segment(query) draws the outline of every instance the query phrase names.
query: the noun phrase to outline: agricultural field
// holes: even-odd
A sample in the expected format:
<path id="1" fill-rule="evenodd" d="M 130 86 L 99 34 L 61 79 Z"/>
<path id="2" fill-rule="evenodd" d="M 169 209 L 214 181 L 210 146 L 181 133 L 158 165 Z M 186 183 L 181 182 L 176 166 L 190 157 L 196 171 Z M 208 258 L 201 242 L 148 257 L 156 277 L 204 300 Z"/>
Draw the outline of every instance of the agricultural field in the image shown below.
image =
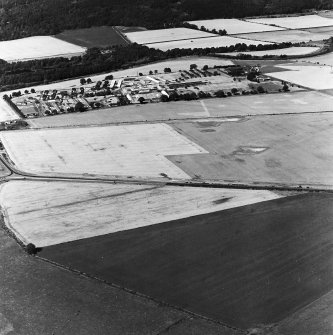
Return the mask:
<path id="1" fill-rule="evenodd" d="M 232 335 L 237 333 L 224 327 L 195 318 L 190 318 L 185 314 L 179 311 L 153 302 L 145 298 L 139 297 L 101 282 L 83 277 L 26 254 L 14 239 L 1 228 L 0 233 L 1 274 L 0 279 L 0 331 L 2 335 L 40 335 L 51 334 L 50 330 L 55 334 L 78 334 L 82 335 L 101 334 L 133 334 L 133 329 L 142 334 L 151 334 L 159 332 L 181 319 L 187 323 L 183 334 L 191 334 L 186 331 L 194 326 L 203 327 L 211 335 L 225 334 Z"/>
<path id="2" fill-rule="evenodd" d="M 185 28 L 170 28 L 168 29 L 150 30 L 134 32 L 129 33 L 125 33 L 125 36 L 132 42 L 140 44 L 149 44 L 173 41 L 190 39 L 203 38 L 215 37 L 217 35 L 197 30 Z"/>
<path id="3" fill-rule="evenodd" d="M 332 317 L 333 295 L 333 291 L 330 291 L 312 303 L 300 310 L 290 316 L 289 316 L 273 327 L 271 334 L 276 335 L 282 334 L 284 335 L 307 334 L 326 335 L 332 333 Z"/>
<path id="4" fill-rule="evenodd" d="M 117 28 L 120 32 L 124 34 L 127 33 L 143 31 L 146 31 L 147 29 L 147 28 L 135 26 L 118 26 L 114 27 Z"/>
<path id="5" fill-rule="evenodd" d="M 203 26 L 209 30 L 217 29 L 217 31 L 222 30 L 226 30 L 228 35 L 239 34 L 243 34 L 256 32 L 284 30 L 284 28 L 272 26 L 265 25 L 252 22 L 248 22 L 244 20 L 232 19 L 214 19 L 210 20 L 205 20 L 189 21 L 190 24 L 194 24 L 199 28 Z"/>
<path id="6" fill-rule="evenodd" d="M 81 55 L 85 53 L 86 49 L 80 46 L 60 40 L 56 38 L 48 36 L 35 36 L 26 38 L 8 41 L 0 41 L 0 59 L 10 62 L 19 61 L 24 61 L 34 59 L 40 59 L 54 57 L 71 57 Z"/>
<path id="7" fill-rule="evenodd" d="M 333 198 L 331 194 L 303 194 L 174 221 L 161 224 L 43 248 L 40 256 L 102 279 L 197 313 L 246 330 L 251 327 L 278 322 L 297 310 L 319 298 L 333 288 L 332 247 L 333 230 L 331 220 L 333 213 Z"/>
<path id="8" fill-rule="evenodd" d="M 314 187 L 319 186 L 333 188 L 333 130 L 331 126 L 333 119 L 332 112 L 317 114 L 306 114 L 262 116 L 243 118 L 237 122 L 202 121 L 184 122 L 177 122 L 172 125 L 177 131 L 201 146 L 209 153 L 204 156 L 200 155 L 186 155 L 168 156 L 170 160 L 189 175 L 204 180 L 218 180 L 231 183 L 238 183 L 270 185 L 292 185 L 305 187 L 309 186 Z"/>
<path id="9" fill-rule="evenodd" d="M 173 128 L 165 124 L 134 125 L 64 129 L 58 129 L 34 131 L 7 131 L 0 134 L 1 140 L 8 154 L 18 169 L 28 172 L 48 175 L 55 174 L 125 176 L 138 177 L 186 179 L 190 177 L 166 158 L 171 155 L 203 154 L 207 152 L 190 140 L 176 132 Z"/>
<path id="10" fill-rule="evenodd" d="M 323 27 L 315 28 L 305 29 L 305 31 L 306 31 L 317 34 L 326 34 L 330 36 L 333 36 L 333 26 L 328 26 L 330 27 Z"/>
<path id="11" fill-rule="evenodd" d="M 20 118 L 16 112 L 13 109 L 4 99 L 0 98 L 0 122 L 15 120 L 19 119 Z"/>
<path id="12" fill-rule="evenodd" d="M 42 247 L 102 235 L 138 228 L 202 214 L 238 207 L 278 198 L 282 196 L 269 191 L 262 191 L 202 188 L 148 185 L 52 182 L 12 181 L 1 186 L 0 200 L 6 223 L 21 241 L 26 244 L 33 243 L 37 246 Z"/>
<path id="13" fill-rule="evenodd" d="M 238 38 L 229 36 L 219 36 L 217 37 L 205 38 L 189 39 L 181 41 L 177 41 L 163 42 L 154 44 L 150 44 L 149 47 L 159 49 L 163 51 L 167 51 L 168 50 L 177 48 L 182 49 L 186 49 L 191 48 L 189 49 L 200 48 L 225 47 L 232 46 L 237 44 L 256 45 L 260 45 L 258 44 L 265 45 L 270 44 L 269 42 L 265 42 L 254 40 L 242 38 Z"/>
<path id="14" fill-rule="evenodd" d="M 96 27 L 80 29 L 71 30 L 67 30 L 59 34 L 55 35 L 55 37 L 61 40 L 83 47 L 88 48 L 99 47 L 103 48 L 111 46 L 120 45 L 126 45 L 129 43 L 115 27 L 107 26 L 102 26 L 100 27 Z"/>
<path id="15" fill-rule="evenodd" d="M 330 54 L 326 54 L 318 56 L 306 58 L 305 58 L 300 61 L 304 62 L 316 64 L 325 65 L 333 66 L 333 53 L 328 53 Z"/>
<path id="16" fill-rule="evenodd" d="M 328 18 L 322 17 L 318 15 L 305 15 L 303 16 L 290 16 L 271 18 L 266 18 L 246 19 L 246 21 L 254 23 L 264 24 L 272 26 L 276 26 L 291 29 L 302 29 L 309 28 L 322 27 L 333 26 L 333 18 Z"/>
<path id="17" fill-rule="evenodd" d="M 214 121 L 225 122 L 236 122 L 249 115 L 313 113 L 332 110 L 333 102 L 333 97 L 318 92 L 301 90 L 291 93 L 284 93 L 269 95 L 262 95 L 240 96 L 222 99 L 217 98 L 211 99 L 188 101 L 182 101 L 165 103 L 130 106 L 104 109 L 77 114 L 68 114 L 58 115 L 46 118 L 41 118 L 28 120 L 29 124 L 34 128 L 46 128 L 76 126 L 112 124 L 130 122 L 174 122 L 169 120 L 187 120 L 198 119 L 209 120 L 219 118 Z"/>
<path id="18" fill-rule="evenodd" d="M 286 30 L 282 31 L 278 31 L 273 33 L 269 32 L 264 32 L 245 34 L 240 34 L 236 37 L 243 38 L 248 38 L 256 40 L 274 43 L 280 43 L 287 42 L 296 43 L 314 41 L 321 41 L 327 39 L 331 37 L 331 35 L 327 33 L 315 33 L 307 31 L 299 30 Z"/>
<path id="19" fill-rule="evenodd" d="M 280 49 L 261 51 L 242 52 L 240 53 L 239 52 L 225 53 L 220 55 L 225 55 L 236 56 L 240 54 L 242 54 L 256 56 L 260 57 L 265 55 L 276 56 L 284 55 L 291 56 L 297 56 L 310 54 L 315 52 L 319 50 L 319 47 L 292 47 L 288 48 Z"/>
<path id="20" fill-rule="evenodd" d="M 265 75 L 271 76 L 280 80 L 286 81 L 298 85 L 316 90 L 320 90 L 333 89 L 333 73 L 331 67 L 329 66 L 294 65 L 284 65 L 279 67 L 283 67 L 286 71 L 272 73 L 268 73 Z"/>

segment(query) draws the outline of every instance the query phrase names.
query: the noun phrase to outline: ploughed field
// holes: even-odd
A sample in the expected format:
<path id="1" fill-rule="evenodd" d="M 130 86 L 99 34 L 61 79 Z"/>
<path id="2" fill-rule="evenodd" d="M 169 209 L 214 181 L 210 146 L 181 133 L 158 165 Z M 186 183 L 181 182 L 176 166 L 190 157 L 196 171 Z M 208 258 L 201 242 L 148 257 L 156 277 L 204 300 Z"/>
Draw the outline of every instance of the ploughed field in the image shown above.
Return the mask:
<path id="1" fill-rule="evenodd" d="M 55 36 L 57 38 L 64 41 L 88 48 L 99 47 L 105 47 L 117 45 L 126 45 L 129 43 L 117 29 L 117 28 L 109 26 L 102 26 L 100 27 L 96 27 L 80 29 L 71 30 L 67 30 Z"/>
<path id="2" fill-rule="evenodd" d="M 43 248 L 41 256 L 50 260 L 121 286 L 146 294 L 157 299 L 244 329 L 260 324 L 266 324 L 278 322 L 293 312 L 315 300 L 333 288 L 333 230 L 332 226 L 333 206 L 333 196 L 329 194 L 303 194 L 233 209 L 182 219 L 161 224 Z"/>

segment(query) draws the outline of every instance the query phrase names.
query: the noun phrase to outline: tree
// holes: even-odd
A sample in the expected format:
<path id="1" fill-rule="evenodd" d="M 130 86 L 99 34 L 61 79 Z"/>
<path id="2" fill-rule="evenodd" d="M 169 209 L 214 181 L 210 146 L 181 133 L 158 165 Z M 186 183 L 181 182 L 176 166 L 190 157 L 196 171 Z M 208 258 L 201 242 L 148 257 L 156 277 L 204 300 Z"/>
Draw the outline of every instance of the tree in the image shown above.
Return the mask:
<path id="1" fill-rule="evenodd" d="M 75 106 L 74 108 L 75 112 L 83 112 L 85 111 L 85 107 L 82 102 L 78 101 Z"/>
<path id="2" fill-rule="evenodd" d="M 289 87 L 286 82 L 285 84 L 284 82 L 283 88 L 282 88 L 284 92 L 286 92 L 290 91 Z"/>
<path id="3" fill-rule="evenodd" d="M 105 78 L 105 80 L 113 80 L 113 76 L 111 73 L 109 76 L 108 74 Z"/>
<path id="4" fill-rule="evenodd" d="M 169 98 L 164 94 L 162 94 L 161 97 L 161 102 L 168 102 L 169 100 Z"/>
<path id="5" fill-rule="evenodd" d="M 86 84 L 86 79 L 85 78 L 81 78 L 80 81 L 81 86 L 82 85 Z"/>
<path id="6" fill-rule="evenodd" d="M 149 72 L 149 75 L 153 75 L 153 71 L 151 69 Z"/>
<path id="7" fill-rule="evenodd" d="M 191 64 L 190 66 L 190 70 L 196 69 L 197 67 L 197 65 L 195 64 Z"/>
<path id="8" fill-rule="evenodd" d="M 249 81 L 254 81 L 255 80 L 257 76 L 255 72 L 252 71 L 248 73 L 247 78 Z"/>
<path id="9" fill-rule="evenodd" d="M 30 244 L 27 244 L 25 248 L 27 253 L 31 255 L 35 255 L 37 253 L 37 249 L 35 245 L 32 243 L 28 243 Z"/>
<path id="10" fill-rule="evenodd" d="M 207 71 L 209 67 L 207 66 L 209 65 L 204 65 L 202 69 L 204 70 L 202 71 Z"/>
<path id="11" fill-rule="evenodd" d="M 223 90 L 218 90 L 215 94 L 216 97 L 221 98 L 226 97 L 226 96 Z"/>
<path id="12" fill-rule="evenodd" d="M 140 104 L 144 104 L 145 100 L 144 97 L 141 96 L 141 98 L 140 96 L 138 100 Z"/>
<path id="13" fill-rule="evenodd" d="M 234 94 L 238 93 L 238 89 L 236 88 L 232 88 L 231 90 L 232 94 Z"/>
<path id="14" fill-rule="evenodd" d="M 33 87 L 30 91 L 31 93 L 35 93 L 36 92 L 34 88 Z"/>
<path id="15" fill-rule="evenodd" d="M 171 68 L 164 68 L 164 72 L 167 73 L 171 73 Z"/>
<path id="16" fill-rule="evenodd" d="M 88 84 L 92 83 L 92 82 L 91 78 L 88 78 L 87 81 Z"/>
<path id="17" fill-rule="evenodd" d="M 258 93 L 262 93 L 260 94 L 264 93 L 265 93 L 265 92 L 264 88 L 260 85 L 260 87 L 259 85 L 257 89 Z"/>

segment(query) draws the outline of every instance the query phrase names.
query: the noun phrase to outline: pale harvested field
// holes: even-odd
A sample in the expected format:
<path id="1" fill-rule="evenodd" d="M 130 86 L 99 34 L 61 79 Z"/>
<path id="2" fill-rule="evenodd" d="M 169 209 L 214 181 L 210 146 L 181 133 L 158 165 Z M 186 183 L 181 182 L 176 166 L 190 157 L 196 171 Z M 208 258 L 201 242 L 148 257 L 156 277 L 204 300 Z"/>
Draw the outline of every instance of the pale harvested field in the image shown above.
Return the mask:
<path id="1" fill-rule="evenodd" d="M 136 76 L 140 73 L 143 73 L 144 75 L 148 75 L 150 70 L 156 70 L 160 73 L 164 73 L 164 68 L 170 67 L 173 72 L 177 72 L 180 70 L 188 70 L 193 63 L 197 64 L 200 69 L 205 65 L 212 67 L 215 65 L 220 66 L 225 66 L 235 64 L 230 60 L 224 60 L 219 58 L 209 57 L 181 57 L 179 58 L 171 59 L 164 61 L 153 63 L 146 65 L 131 68 L 123 70 L 106 73 L 87 77 L 91 78 L 93 82 L 99 81 L 104 79 L 107 75 L 112 74 L 115 79 L 130 76 Z M 74 87 L 80 86 L 80 79 L 73 79 L 45 85 L 33 86 L 24 89 L 28 89 L 35 88 L 36 90 L 67 89 Z M 0 96 L 14 92 L 12 91 L 7 91 L 5 92 L 0 92 Z"/>
<path id="2" fill-rule="evenodd" d="M 256 40 L 277 43 L 289 42 L 293 43 L 313 41 L 321 41 L 327 39 L 331 37 L 331 35 L 326 33 L 312 33 L 307 31 L 297 30 L 286 30 L 282 31 L 278 31 L 273 33 L 271 32 L 254 33 L 246 34 L 240 34 L 236 37 L 244 38 L 248 38 Z"/>
<path id="3" fill-rule="evenodd" d="M 261 24 L 274 25 L 286 28 L 293 29 L 309 28 L 318 27 L 329 26 L 333 26 L 333 18 L 325 18 L 318 15 L 305 15 L 303 16 L 287 17 L 271 18 L 267 18 L 247 19 L 248 22 L 260 23 Z"/>
<path id="4" fill-rule="evenodd" d="M 286 71 L 270 73 L 265 74 L 271 76 L 278 79 L 289 82 L 312 89 L 318 90 L 333 89 L 333 74 L 332 70 L 330 66 L 303 66 L 287 65 L 278 66 L 287 70 Z"/>
<path id="5" fill-rule="evenodd" d="M 326 65 L 333 66 L 333 53 L 328 53 L 330 54 L 326 54 L 318 56 L 313 57 L 305 58 L 301 60 L 302 62 L 317 63 L 321 64 L 322 65 Z"/>
<path id="6" fill-rule="evenodd" d="M 2 186 L 0 194 L 0 203 L 6 219 L 6 223 L 24 243 L 32 243 L 40 247 L 137 228 L 179 219 L 201 214 L 213 212 L 274 199 L 282 197 L 269 191 L 234 190 L 185 187 L 158 186 L 148 185 L 76 183 L 57 182 L 10 181 Z"/>
<path id="7" fill-rule="evenodd" d="M 229 35 L 234 34 L 249 33 L 254 32 L 271 31 L 284 30 L 284 28 L 269 26 L 261 24 L 235 19 L 213 19 L 211 20 L 205 20 L 189 21 L 189 23 L 197 25 L 200 29 L 201 25 L 210 30 L 216 29 L 217 31 L 225 29 Z"/>
<path id="8" fill-rule="evenodd" d="M 286 318 L 275 326 L 270 333 L 272 335 L 295 335 L 301 334 L 322 335 L 333 334 L 333 317 L 332 313 L 333 309 L 333 291 L 331 291 L 314 302 Z"/>
<path id="9" fill-rule="evenodd" d="M 244 52 L 240 53 L 238 52 L 226 53 L 223 55 L 227 55 L 236 56 L 240 54 L 248 54 L 254 56 L 262 56 L 266 55 L 277 56 L 284 55 L 293 56 L 306 55 L 315 52 L 319 50 L 319 48 L 315 47 L 289 47 L 291 48 L 278 49 L 274 50 L 258 51 Z"/>
<path id="10" fill-rule="evenodd" d="M 310 91 L 299 91 L 301 92 L 247 96 L 243 96 L 221 99 L 216 98 L 199 101 L 186 101 L 130 106 L 105 109 L 83 113 L 71 114 L 65 114 L 35 119 L 28 121 L 33 128 L 64 127 L 68 126 L 89 125 L 94 125 L 110 123 L 133 122 L 146 122 L 163 121 L 184 119 L 216 117 L 220 118 L 237 117 L 243 117 L 249 115 L 276 114 L 297 113 L 314 113 L 324 111 L 333 111 L 333 97 L 322 93 Z"/>
<path id="11" fill-rule="evenodd" d="M 126 37 L 132 42 L 140 44 L 147 44 L 158 43 L 168 41 L 182 40 L 200 38 L 213 37 L 217 35 L 197 30 L 185 28 L 171 28 L 169 29 L 148 30 L 128 33 L 125 33 Z"/>
<path id="12" fill-rule="evenodd" d="M 20 118 L 16 112 L 10 107 L 8 103 L 6 103 L 0 96 L 0 122 L 6 121 L 15 120 Z"/>
<path id="13" fill-rule="evenodd" d="M 166 124 L 148 124 L 146 125 L 135 125 L 100 127 L 67 129 L 58 129 L 34 131 L 10 131 L 1 133 L 0 138 L 6 149 L 8 154 L 18 169 L 28 172 L 45 174 L 60 173 L 68 174 L 111 175 L 145 177 L 161 177 L 166 175 L 171 178 L 189 178 L 186 174 L 168 160 L 165 156 L 181 154 L 198 154 L 207 153 L 201 147 L 179 134 Z"/>
<path id="14" fill-rule="evenodd" d="M 279 183 L 293 185 L 326 185 L 331 188 L 333 184 L 333 113 L 323 113 L 321 114 L 281 115 L 273 116 L 260 116 L 246 119 L 241 122 L 220 123 L 216 122 L 179 122 L 172 125 L 180 132 L 206 149 L 210 153 L 202 157 L 192 155 L 186 156 L 173 156 L 168 158 L 176 164 L 189 175 L 208 179 L 223 180 L 227 182 L 256 183 L 272 184 Z"/>
<path id="15" fill-rule="evenodd" d="M 229 36 L 219 36 L 217 37 L 207 38 L 191 39 L 180 41 L 174 41 L 162 43 L 150 44 L 149 47 L 162 50 L 162 51 L 166 51 L 170 49 L 176 49 L 174 48 L 185 49 L 203 48 L 220 47 L 226 47 L 238 44 L 254 45 L 258 45 L 260 44 L 264 45 L 270 43 L 247 39 L 242 39 Z"/>
<path id="16" fill-rule="evenodd" d="M 0 59 L 3 59 L 9 62 L 26 60 L 33 59 L 37 59 L 53 57 L 60 56 L 68 56 L 82 54 L 84 53 L 86 49 L 82 47 L 66 42 L 60 40 L 56 38 L 48 36 L 35 36 L 26 38 L 8 41 L 0 41 Z"/>

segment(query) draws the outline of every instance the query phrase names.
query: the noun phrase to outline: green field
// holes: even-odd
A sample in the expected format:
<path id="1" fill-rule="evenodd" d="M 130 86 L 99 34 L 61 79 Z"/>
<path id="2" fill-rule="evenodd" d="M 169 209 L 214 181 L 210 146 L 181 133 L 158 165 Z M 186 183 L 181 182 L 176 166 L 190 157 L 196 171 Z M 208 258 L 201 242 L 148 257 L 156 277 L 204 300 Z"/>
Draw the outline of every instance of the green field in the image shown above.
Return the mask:
<path id="1" fill-rule="evenodd" d="M 333 211 L 333 196 L 329 194 L 304 194 L 234 209 L 202 215 L 152 226 L 43 248 L 41 255 L 48 259 L 153 297 L 198 313 L 244 329 L 260 324 L 268 324 L 278 322 L 300 308 L 310 303 L 332 289 L 333 277 L 333 229 L 331 222 Z"/>
<path id="2" fill-rule="evenodd" d="M 99 27 L 96 27 L 80 29 L 72 30 L 67 30 L 55 36 L 59 39 L 68 42 L 84 47 L 90 48 L 97 47 L 105 47 L 117 45 L 125 45 L 129 43 L 125 37 L 114 27 L 108 26 L 103 26 Z"/>

